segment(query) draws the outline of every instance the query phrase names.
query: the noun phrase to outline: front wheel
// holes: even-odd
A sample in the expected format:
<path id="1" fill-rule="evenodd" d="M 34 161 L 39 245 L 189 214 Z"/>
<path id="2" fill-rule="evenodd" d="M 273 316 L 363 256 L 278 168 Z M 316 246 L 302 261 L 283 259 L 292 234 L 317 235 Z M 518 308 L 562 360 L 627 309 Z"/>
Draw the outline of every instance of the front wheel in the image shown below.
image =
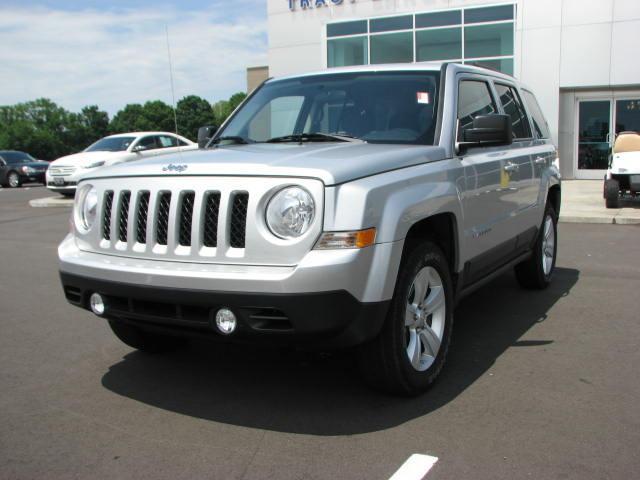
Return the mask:
<path id="1" fill-rule="evenodd" d="M 604 191 L 606 208 L 619 208 L 620 188 L 620 183 L 616 180 L 611 179 L 605 180 Z"/>
<path id="2" fill-rule="evenodd" d="M 17 172 L 16 172 L 11 171 L 8 175 L 7 180 L 7 185 L 11 188 L 17 188 L 21 186 L 21 182 L 20 177 Z"/>
<path id="3" fill-rule="evenodd" d="M 553 207 L 549 203 L 546 207 L 542 225 L 538 234 L 531 257 L 527 260 L 519 264 L 515 268 L 516 278 L 522 287 L 530 289 L 544 289 L 550 284 L 555 268 L 557 252 L 557 215 Z"/>
<path id="4" fill-rule="evenodd" d="M 134 326 L 121 322 L 113 320 L 109 320 L 109 324 L 113 332 L 122 342 L 131 347 L 149 353 L 162 353 L 175 350 L 184 345 L 185 341 L 180 338 L 163 335 L 158 334 L 142 330 Z"/>
<path id="5" fill-rule="evenodd" d="M 413 248 L 407 255 L 400 268 L 394 296 L 381 332 L 374 340 L 359 348 L 359 363 L 364 376 L 373 387 L 398 394 L 415 395 L 424 391 L 435 381 L 443 366 L 449 345 L 453 321 L 453 288 L 447 260 L 441 250 L 435 243 L 427 241 Z"/>

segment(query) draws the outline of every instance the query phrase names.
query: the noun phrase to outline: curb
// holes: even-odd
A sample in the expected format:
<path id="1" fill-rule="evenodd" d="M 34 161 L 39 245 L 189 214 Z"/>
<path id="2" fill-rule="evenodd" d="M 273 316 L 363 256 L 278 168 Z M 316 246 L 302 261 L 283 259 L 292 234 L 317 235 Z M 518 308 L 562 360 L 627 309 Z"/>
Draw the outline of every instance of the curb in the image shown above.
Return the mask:
<path id="1" fill-rule="evenodd" d="M 74 200 L 60 197 L 46 197 L 48 198 L 34 199 L 29 201 L 29 205 L 34 208 L 53 207 L 61 207 L 70 208 L 74 205 Z"/>
<path id="2" fill-rule="evenodd" d="M 561 215 L 559 219 L 559 223 L 571 223 L 594 224 L 610 224 L 631 225 L 640 224 L 640 218 L 628 217 L 589 216 L 574 216 L 566 215 L 568 216 Z"/>

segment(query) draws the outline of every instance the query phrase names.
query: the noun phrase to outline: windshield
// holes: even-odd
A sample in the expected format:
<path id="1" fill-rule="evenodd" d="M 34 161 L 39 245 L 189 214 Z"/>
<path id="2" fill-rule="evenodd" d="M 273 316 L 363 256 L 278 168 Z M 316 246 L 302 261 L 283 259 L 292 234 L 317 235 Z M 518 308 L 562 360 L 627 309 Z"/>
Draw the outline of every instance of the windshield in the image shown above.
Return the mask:
<path id="1" fill-rule="evenodd" d="M 433 144 L 436 119 L 439 72 L 424 71 L 420 72 L 369 72 L 328 74 L 268 82 L 251 97 L 217 136 L 219 140 L 232 139 L 234 143 L 250 143 L 282 140 L 289 141 L 343 141 L 351 137 L 371 143 Z M 338 136 L 333 139 L 326 139 L 327 135 Z"/>
<path id="2" fill-rule="evenodd" d="M 135 137 L 108 137 L 100 140 L 96 142 L 90 146 L 84 151 L 88 152 L 103 151 L 114 152 L 125 151 L 131 144 L 135 139 Z"/>
<path id="3" fill-rule="evenodd" d="M 0 156 L 9 164 L 31 163 L 37 161 L 33 157 L 23 152 L 4 152 L 0 154 Z"/>

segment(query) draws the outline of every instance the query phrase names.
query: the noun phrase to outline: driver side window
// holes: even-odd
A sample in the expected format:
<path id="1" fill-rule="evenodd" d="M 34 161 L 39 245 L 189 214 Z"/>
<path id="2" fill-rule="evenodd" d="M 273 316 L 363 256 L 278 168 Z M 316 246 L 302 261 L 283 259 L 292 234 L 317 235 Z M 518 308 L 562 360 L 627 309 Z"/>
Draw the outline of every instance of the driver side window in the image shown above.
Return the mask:
<path id="1" fill-rule="evenodd" d="M 471 128 L 475 117 L 482 115 L 497 114 L 497 107 L 487 83 L 480 80 L 462 80 L 459 85 L 458 100 L 458 136 L 457 141 L 463 141 L 463 133 L 467 128 Z"/>
<path id="2" fill-rule="evenodd" d="M 144 150 L 150 150 L 158 148 L 156 140 L 156 136 L 150 136 L 142 138 L 138 143 L 137 146 L 140 147 L 144 147 Z"/>

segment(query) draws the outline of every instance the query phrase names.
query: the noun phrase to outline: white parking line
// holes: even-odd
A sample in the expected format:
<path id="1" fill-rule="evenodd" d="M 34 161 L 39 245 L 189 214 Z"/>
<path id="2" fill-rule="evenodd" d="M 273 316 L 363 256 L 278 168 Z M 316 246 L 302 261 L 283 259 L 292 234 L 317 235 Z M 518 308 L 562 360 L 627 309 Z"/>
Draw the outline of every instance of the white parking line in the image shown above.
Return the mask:
<path id="1" fill-rule="evenodd" d="M 438 460 L 438 458 L 432 456 L 420 454 L 412 454 L 405 462 L 390 478 L 389 480 L 422 480 Z"/>

